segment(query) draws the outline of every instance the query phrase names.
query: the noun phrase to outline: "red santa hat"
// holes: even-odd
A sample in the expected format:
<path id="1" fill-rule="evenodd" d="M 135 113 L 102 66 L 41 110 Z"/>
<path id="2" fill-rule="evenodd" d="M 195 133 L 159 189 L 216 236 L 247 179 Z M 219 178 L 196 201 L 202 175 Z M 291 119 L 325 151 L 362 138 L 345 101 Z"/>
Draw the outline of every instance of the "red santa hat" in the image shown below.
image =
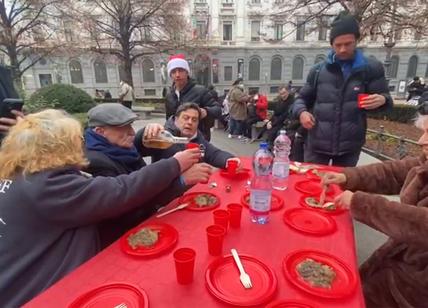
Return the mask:
<path id="1" fill-rule="evenodd" d="M 177 68 L 181 68 L 185 70 L 190 74 L 190 70 L 188 62 L 185 59 L 185 58 L 184 54 L 178 54 L 170 56 L 167 66 L 168 75 L 170 76 L 172 71 L 173 70 Z"/>

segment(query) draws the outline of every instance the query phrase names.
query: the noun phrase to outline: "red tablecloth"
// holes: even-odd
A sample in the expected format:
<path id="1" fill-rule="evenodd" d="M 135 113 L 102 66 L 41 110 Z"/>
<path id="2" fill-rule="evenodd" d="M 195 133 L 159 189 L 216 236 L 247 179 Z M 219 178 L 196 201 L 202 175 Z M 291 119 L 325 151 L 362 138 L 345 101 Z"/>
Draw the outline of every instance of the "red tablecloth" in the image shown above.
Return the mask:
<path id="1" fill-rule="evenodd" d="M 151 217 L 150 221 L 164 222 L 173 225 L 179 232 L 179 239 L 176 247 L 190 247 L 196 250 L 196 258 L 194 282 L 188 286 L 177 285 L 172 251 L 158 257 L 149 259 L 131 257 L 120 251 L 119 242 L 116 242 L 28 303 L 24 307 L 66 307 L 79 295 L 101 285 L 112 282 L 127 282 L 138 286 L 147 292 L 151 308 L 164 307 L 229 307 L 229 305 L 221 302 L 210 294 L 205 285 L 205 273 L 207 266 L 217 258 L 208 255 L 205 228 L 213 222 L 212 211 L 200 212 L 182 210 L 160 218 Z M 241 229 L 229 229 L 224 241 L 224 254 L 230 254 L 230 248 L 236 248 L 239 253 L 256 257 L 274 270 L 278 281 L 278 288 L 273 300 L 288 299 L 301 299 L 315 307 L 365 307 L 359 279 L 355 292 L 344 300 L 328 300 L 312 296 L 298 289 L 285 278 L 282 268 L 283 257 L 294 251 L 302 249 L 314 249 L 333 254 L 353 270 L 358 278 L 357 264 L 352 221 L 347 212 L 333 217 L 336 221 L 338 229 L 335 233 L 325 236 L 310 236 L 296 231 L 287 226 L 283 221 L 283 214 L 285 209 L 301 207 L 298 203 L 301 194 L 294 190 L 294 182 L 305 179 L 305 175 L 291 175 L 288 190 L 278 193 L 284 197 L 285 205 L 282 210 L 271 213 L 269 223 L 265 225 L 251 223 L 248 209 L 244 208 Z M 211 177 L 210 182 L 216 181 L 219 187 L 211 188 L 205 184 L 196 185 L 191 191 L 210 191 L 222 198 L 220 208 L 226 208 L 227 203 L 240 202 L 241 195 L 245 192 L 246 181 L 232 181 L 222 177 L 217 173 Z M 231 192 L 225 192 L 225 185 L 232 185 Z M 245 160 L 246 167 L 250 167 L 250 160 Z M 177 201 L 173 201 L 170 206 L 175 206 Z"/>

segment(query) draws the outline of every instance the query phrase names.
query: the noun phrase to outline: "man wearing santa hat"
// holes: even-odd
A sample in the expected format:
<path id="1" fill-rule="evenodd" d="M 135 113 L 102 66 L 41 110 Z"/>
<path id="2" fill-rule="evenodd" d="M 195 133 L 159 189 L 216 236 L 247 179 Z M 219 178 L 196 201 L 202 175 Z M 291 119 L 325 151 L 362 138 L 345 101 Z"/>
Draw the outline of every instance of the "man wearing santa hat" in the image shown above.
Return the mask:
<path id="1" fill-rule="evenodd" d="M 189 65 L 183 54 L 178 54 L 170 57 L 167 67 L 168 74 L 173 81 L 171 90 L 166 97 L 166 115 L 167 119 L 175 114 L 178 107 L 182 104 L 191 102 L 197 104 L 201 109 L 201 120 L 198 127 L 203 134 L 206 140 L 209 141 L 211 136 L 210 129 L 214 123 L 214 118 L 221 118 L 221 107 L 214 99 L 206 88 L 200 85 L 197 85 L 189 76 L 190 70 Z"/>

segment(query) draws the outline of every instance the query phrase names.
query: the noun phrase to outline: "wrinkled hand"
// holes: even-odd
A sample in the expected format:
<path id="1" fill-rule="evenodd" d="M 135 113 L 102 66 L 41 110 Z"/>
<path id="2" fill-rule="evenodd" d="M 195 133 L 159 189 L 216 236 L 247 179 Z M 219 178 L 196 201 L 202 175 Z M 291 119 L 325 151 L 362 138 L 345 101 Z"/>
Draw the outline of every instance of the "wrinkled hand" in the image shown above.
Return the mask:
<path id="1" fill-rule="evenodd" d="M 273 122 L 269 121 L 266 126 L 268 130 L 272 129 L 272 123 Z"/>
<path id="2" fill-rule="evenodd" d="M 322 185 L 337 184 L 341 184 L 346 183 L 347 177 L 346 179 L 346 175 L 342 173 L 332 172 L 327 172 L 322 178 Z"/>
<path id="3" fill-rule="evenodd" d="M 9 131 L 9 129 L 17 123 L 19 118 L 23 118 L 24 116 L 24 114 L 20 111 L 15 110 L 11 110 L 11 113 L 15 115 L 16 117 L 15 119 L 5 118 L 0 118 L 0 132 L 5 132 Z"/>
<path id="4" fill-rule="evenodd" d="M 334 203 L 337 208 L 341 208 L 349 210 L 351 203 L 353 195 L 353 192 L 352 192 L 348 190 L 345 191 L 336 197 L 335 196 Z"/>
<path id="5" fill-rule="evenodd" d="M 386 103 L 386 99 L 383 95 L 375 94 L 371 94 L 363 99 L 362 101 L 361 99 L 361 108 L 369 110 L 375 109 L 385 104 Z"/>
<path id="6" fill-rule="evenodd" d="M 203 163 L 197 163 L 190 167 L 189 169 L 182 173 L 182 176 L 186 185 L 194 185 L 200 182 L 206 182 L 209 180 L 210 176 L 212 173 L 213 169 L 209 164 Z"/>
<path id="7" fill-rule="evenodd" d="M 201 119 L 205 118 L 207 115 L 207 110 L 203 108 L 200 108 L 201 114 Z"/>
<path id="8" fill-rule="evenodd" d="M 241 162 L 239 158 L 237 157 L 233 157 L 226 160 L 226 162 L 225 169 L 227 166 L 229 161 L 237 161 L 238 164 L 237 169 L 240 169 L 241 167 Z"/>
<path id="9" fill-rule="evenodd" d="M 196 163 L 198 163 L 200 159 L 201 155 L 200 149 L 198 148 L 193 148 L 195 149 L 190 149 L 183 151 L 178 152 L 173 156 L 178 162 L 180 166 L 180 172 L 182 173 L 188 169 Z"/>
<path id="10" fill-rule="evenodd" d="M 311 129 L 313 128 L 315 124 L 315 120 L 314 116 L 310 113 L 306 111 L 303 111 L 300 115 L 299 120 L 303 127 L 307 129 Z"/>
<path id="11" fill-rule="evenodd" d="M 144 134 L 143 138 L 146 139 L 152 139 L 159 135 L 159 133 L 160 133 L 165 130 L 163 126 L 159 124 L 155 123 L 151 123 L 147 125 L 144 130 Z"/>

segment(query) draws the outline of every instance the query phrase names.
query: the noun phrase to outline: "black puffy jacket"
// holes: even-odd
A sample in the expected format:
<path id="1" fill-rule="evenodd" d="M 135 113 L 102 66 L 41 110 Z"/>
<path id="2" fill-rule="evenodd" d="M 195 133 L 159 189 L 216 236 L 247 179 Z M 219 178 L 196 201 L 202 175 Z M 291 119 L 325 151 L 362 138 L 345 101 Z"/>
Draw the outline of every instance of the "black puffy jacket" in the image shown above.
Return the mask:
<path id="1" fill-rule="evenodd" d="M 200 107 L 206 109 L 207 113 L 207 117 L 201 120 L 199 124 L 199 130 L 205 135 L 207 131 L 213 126 L 215 118 L 221 118 L 221 107 L 215 100 L 210 93 L 208 89 L 200 85 L 197 85 L 193 80 L 189 79 L 188 83 L 186 85 L 180 92 L 180 97 L 176 96 L 174 84 L 166 97 L 166 119 L 168 119 L 175 114 L 176 111 L 181 104 L 190 102 L 195 103 Z"/>
<path id="2" fill-rule="evenodd" d="M 308 131 L 307 146 L 312 151 L 328 155 L 338 155 L 359 152 L 364 144 L 367 124 L 366 113 L 371 111 L 358 108 L 357 99 L 359 93 L 380 94 L 386 98 L 386 104 L 372 111 L 378 111 L 386 109 L 392 106 L 392 100 L 390 96 L 382 64 L 374 58 L 365 58 L 361 51 L 357 50 L 349 77 L 345 81 L 340 65 L 334 61 L 334 53 L 330 53 L 326 61 L 313 67 L 308 75 L 306 84 L 300 91 L 299 96 L 294 103 L 293 115 L 298 118 L 303 111 L 309 111 L 314 115 L 316 123 L 314 127 Z"/>

